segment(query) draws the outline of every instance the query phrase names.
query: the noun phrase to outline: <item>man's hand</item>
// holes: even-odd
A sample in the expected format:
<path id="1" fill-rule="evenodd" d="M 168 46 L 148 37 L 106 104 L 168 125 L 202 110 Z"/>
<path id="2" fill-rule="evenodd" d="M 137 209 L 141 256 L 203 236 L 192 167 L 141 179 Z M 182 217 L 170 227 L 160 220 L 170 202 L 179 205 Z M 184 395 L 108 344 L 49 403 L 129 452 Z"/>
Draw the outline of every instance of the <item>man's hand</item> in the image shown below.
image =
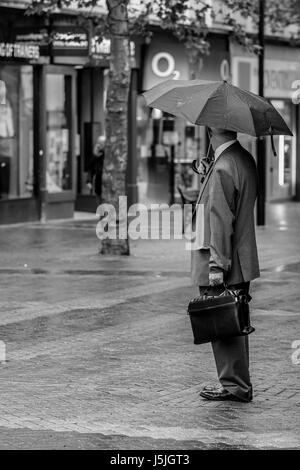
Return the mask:
<path id="1" fill-rule="evenodd" d="M 220 285 L 224 283 L 224 276 L 223 271 L 219 271 L 221 272 L 210 272 L 209 275 L 209 285 L 212 286 L 216 286 Z"/>

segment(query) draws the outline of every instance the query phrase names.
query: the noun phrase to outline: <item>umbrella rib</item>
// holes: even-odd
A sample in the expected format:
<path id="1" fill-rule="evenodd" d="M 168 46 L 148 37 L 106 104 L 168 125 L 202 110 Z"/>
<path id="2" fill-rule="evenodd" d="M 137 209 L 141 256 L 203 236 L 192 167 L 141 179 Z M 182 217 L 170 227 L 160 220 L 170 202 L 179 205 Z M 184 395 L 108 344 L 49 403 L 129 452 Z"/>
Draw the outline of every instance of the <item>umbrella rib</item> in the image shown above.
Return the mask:
<path id="1" fill-rule="evenodd" d="M 253 108 L 249 106 L 248 109 L 252 120 L 254 132 L 254 135 L 257 136 L 257 132 L 255 122 L 252 111 L 253 109 Z"/>
<path id="2" fill-rule="evenodd" d="M 208 100 L 216 96 L 219 90 L 220 86 L 218 86 L 211 94 L 207 96 L 205 105 L 203 106 L 201 111 L 197 118 L 196 118 L 195 123 L 196 125 L 201 116 L 206 110 L 206 108 L 208 104 Z M 223 85 L 223 83 L 220 84 Z"/>
<path id="3" fill-rule="evenodd" d="M 263 109 L 260 111 L 264 116 L 264 118 L 267 123 L 266 127 L 267 131 L 263 132 L 258 132 L 256 124 L 257 121 L 253 115 L 253 112 L 255 112 L 256 108 L 250 105 L 247 100 L 245 96 L 241 93 L 241 89 L 234 87 L 236 90 L 236 94 L 242 102 L 247 104 L 248 108 L 250 111 L 253 124 L 254 132 L 255 130 L 255 135 L 269 135 L 274 133 L 278 134 L 280 132 L 274 132 L 274 127 L 271 132 L 272 126 L 272 121 L 268 114 L 270 107 L 273 108 L 272 104 L 265 98 L 254 94 L 250 92 L 247 92 L 250 96 L 252 98 L 259 101 L 261 105 L 264 105 Z M 292 135 L 290 130 L 280 115 L 279 116 L 280 120 L 284 123 L 281 125 L 285 126 L 289 132 L 287 135 Z M 278 113 L 274 108 L 275 113 L 279 114 Z M 284 128 L 284 134 L 286 131 Z M 280 127 L 280 123 L 279 126 Z"/>
<path id="4" fill-rule="evenodd" d="M 251 119 L 253 127 L 254 134 L 252 134 L 256 136 L 257 134 L 255 122 L 252 112 L 252 108 L 247 101 L 247 99 L 244 99 L 244 95 L 236 92 L 236 95 L 239 100 L 245 105 L 246 105 L 246 109 L 248 109 Z M 236 86 L 235 89 L 236 87 L 239 92 L 239 90 Z"/>
<path id="5" fill-rule="evenodd" d="M 202 108 L 200 114 L 197 114 L 197 116 L 193 118 L 194 124 L 196 124 L 200 116 L 205 109 L 208 103 L 208 100 L 214 96 L 218 90 L 219 86 L 218 88 L 209 93 L 205 96 L 205 103 Z M 187 114 L 186 113 L 184 109 L 181 109 L 179 108 L 180 115 L 189 121 L 192 122 L 191 120 L 191 116 Z"/>

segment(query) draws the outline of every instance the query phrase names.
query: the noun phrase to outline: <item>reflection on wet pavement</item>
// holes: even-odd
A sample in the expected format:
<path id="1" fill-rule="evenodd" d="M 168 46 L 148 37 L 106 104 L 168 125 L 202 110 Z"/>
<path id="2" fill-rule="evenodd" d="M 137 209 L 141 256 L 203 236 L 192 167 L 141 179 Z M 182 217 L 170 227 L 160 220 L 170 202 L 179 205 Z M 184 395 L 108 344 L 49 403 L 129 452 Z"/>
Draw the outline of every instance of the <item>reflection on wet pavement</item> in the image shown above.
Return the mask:
<path id="1" fill-rule="evenodd" d="M 123 258 L 101 257 L 97 254 L 98 244 L 93 223 L 49 223 L 44 226 L 32 224 L 16 228 L 1 228 L 0 309 L 0 341 L 6 342 L 7 360 L 1 364 L 0 392 L 3 397 L 0 418 L 0 448 L 9 448 L 14 441 L 21 448 L 157 448 L 162 449 L 225 448 L 300 448 L 298 428 L 300 366 L 292 362 L 292 342 L 300 338 L 298 315 L 300 311 L 299 268 L 299 205 L 292 205 L 280 210 L 288 230 L 284 232 L 276 229 L 280 224 L 273 212 L 273 225 L 257 230 L 263 275 L 252 286 L 252 315 L 256 331 L 251 337 L 251 370 L 255 392 L 254 403 L 210 403 L 199 398 L 198 393 L 204 383 L 216 381 L 216 375 L 210 345 L 194 346 L 186 308 L 188 299 L 196 294 L 188 278 L 190 259 L 181 240 L 151 242 L 146 240 L 132 243 L 132 256 Z"/>

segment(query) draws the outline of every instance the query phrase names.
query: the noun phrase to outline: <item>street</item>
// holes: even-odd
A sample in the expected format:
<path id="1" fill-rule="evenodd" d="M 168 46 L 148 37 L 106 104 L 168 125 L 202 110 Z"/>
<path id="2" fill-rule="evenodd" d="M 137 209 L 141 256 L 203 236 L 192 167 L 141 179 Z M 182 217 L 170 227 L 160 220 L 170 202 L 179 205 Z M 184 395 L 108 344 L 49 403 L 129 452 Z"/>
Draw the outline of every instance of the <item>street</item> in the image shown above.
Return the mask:
<path id="1" fill-rule="evenodd" d="M 93 217 L 71 220 L 1 226 L 1 268 L 0 335 L 2 355 L 1 374 L 0 449 L 263 449 L 300 448 L 299 420 L 300 390 L 300 363 L 293 342 L 300 341 L 299 313 L 300 305 L 300 252 L 299 247 L 300 203 L 267 204 L 267 226 L 256 228 L 262 278 L 254 280 L 251 291 L 252 322 L 257 331 L 250 337 L 250 368 L 254 389 L 254 400 L 251 404 L 232 402 L 211 402 L 203 400 L 198 394 L 204 384 L 217 381 L 214 362 L 210 344 L 195 346 L 186 309 L 189 299 L 197 295 L 197 290 L 189 284 L 190 253 L 186 251 L 182 240 L 138 240 L 131 243 L 131 257 L 100 256 L 97 252 L 99 243 L 95 233 L 96 221 Z"/>

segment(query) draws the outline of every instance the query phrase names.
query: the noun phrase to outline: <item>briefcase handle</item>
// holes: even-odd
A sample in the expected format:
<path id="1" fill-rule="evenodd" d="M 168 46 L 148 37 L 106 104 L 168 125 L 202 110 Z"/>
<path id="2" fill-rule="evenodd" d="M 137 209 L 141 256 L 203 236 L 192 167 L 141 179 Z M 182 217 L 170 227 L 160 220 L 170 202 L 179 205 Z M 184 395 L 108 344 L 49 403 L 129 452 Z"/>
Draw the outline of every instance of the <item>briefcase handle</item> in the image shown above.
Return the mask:
<path id="1" fill-rule="evenodd" d="M 227 294 L 232 295 L 233 295 L 238 298 L 242 301 L 249 303 L 252 299 L 252 298 L 249 293 L 247 293 L 241 289 L 233 290 L 235 289 L 229 289 L 229 288 L 225 282 L 224 285 L 224 291 L 216 297 L 222 296 Z M 203 292 L 202 297 L 208 297 L 208 293 L 209 287 Z"/>

